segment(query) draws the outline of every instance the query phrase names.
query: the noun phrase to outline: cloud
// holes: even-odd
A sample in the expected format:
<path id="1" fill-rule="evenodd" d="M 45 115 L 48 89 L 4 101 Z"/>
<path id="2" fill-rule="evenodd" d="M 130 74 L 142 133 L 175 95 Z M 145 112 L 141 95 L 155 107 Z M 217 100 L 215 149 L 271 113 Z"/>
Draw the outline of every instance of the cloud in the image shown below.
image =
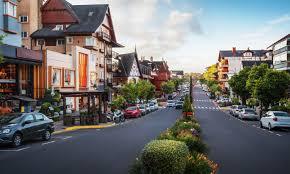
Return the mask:
<path id="1" fill-rule="evenodd" d="M 203 34 L 202 28 L 198 17 L 203 14 L 203 9 L 198 9 L 191 12 L 186 12 L 175 9 L 171 6 L 166 10 L 159 10 L 161 3 L 171 4 L 172 0 L 107 0 L 69 0 L 72 4 L 99 3 L 109 3 L 110 5 L 112 15 L 118 41 L 127 47 L 117 51 L 121 53 L 132 51 L 134 50 L 134 45 L 136 44 L 140 56 L 144 56 L 148 57 L 151 56 L 160 58 L 170 51 L 177 49 L 183 45 L 188 37 L 193 34 Z"/>
<path id="2" fill-rule="evenodd" d="M 286 14 L 282 16 L 273 20 L 268 21 L 267 23 L 271 25 L 275 25 L 290 21 L 290 15 Z"/>

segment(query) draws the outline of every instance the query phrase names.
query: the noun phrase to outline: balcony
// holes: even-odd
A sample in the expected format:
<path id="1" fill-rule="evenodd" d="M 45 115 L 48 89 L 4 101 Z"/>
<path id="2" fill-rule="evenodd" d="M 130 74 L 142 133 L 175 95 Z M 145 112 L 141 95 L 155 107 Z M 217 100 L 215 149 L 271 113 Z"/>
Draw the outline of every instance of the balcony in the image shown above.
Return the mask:
<path id="1" fill-rule="evenodd" d="M 104 41 L 111 42 L 111 38 L 109 34 L 102 32 L 98 32 L 97 35 L 98 38 Z"/>
<path id="2" fill-rule="evenodd" d="M 113 79 L 112 78 L 108 78 L 107 81 L 107 85 L 109 86 L 113 86 Z"/>
<path id="3" fill-rule="evenodd" d="M 112 58 L 113 57 L 112 50 L 111 49 L 107 49 L 105 55 L 106 58 Z"/>
<path id="4" fill-rule="evenodd" d="M 279 70 L 290 70 L 290 61 L 284 61 L 286 62 L 281 62 L 277 63 L 279 62 L 274 63 L 274 69 Z"/>

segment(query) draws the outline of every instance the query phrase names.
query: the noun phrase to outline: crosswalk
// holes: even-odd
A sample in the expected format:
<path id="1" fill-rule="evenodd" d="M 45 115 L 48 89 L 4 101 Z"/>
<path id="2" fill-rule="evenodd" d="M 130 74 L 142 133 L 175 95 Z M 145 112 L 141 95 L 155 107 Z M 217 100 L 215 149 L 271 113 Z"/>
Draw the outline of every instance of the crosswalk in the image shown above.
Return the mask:
<path id="1" fill-rule="evenodd" d="M 217 107 L 210 107 L 200 106 L 196 106 L 193 108 L 200 110 L 211 110 L 218 111 L 221 110 Z"/>
<path id="2" fill-rule="evenodd" d="M 195 102 L 212 102 L 212 100 L 204 100 L 194 99 Z"/>

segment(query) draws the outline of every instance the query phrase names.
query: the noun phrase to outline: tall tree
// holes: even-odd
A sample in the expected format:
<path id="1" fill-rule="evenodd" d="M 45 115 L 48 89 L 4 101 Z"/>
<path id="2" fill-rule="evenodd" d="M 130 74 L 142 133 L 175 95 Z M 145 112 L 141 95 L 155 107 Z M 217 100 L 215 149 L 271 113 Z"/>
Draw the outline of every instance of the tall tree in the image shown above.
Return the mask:
<path id="1" fill-rule="evenodd" d="M 138 98 L 142 100 L 146 100 L 147 101 L 151 99 L 155 96 L 155 87 L 151 82 L 144 80 L 139 80 L 136 85 Z"/>
<path id="2" fill-rule="evenodd" d="M 167 82 L 163 82 L 161 85 L 162 92 L 165 94 L 170 94 L 174 92 L 175 86 L 174 82 L 173 81 L 169 81 Z"/>
<path id="3" fill-rule="evenodd" d="M 136 103 L 138 96 L 138 91 L 135 83 L 131 82 L 129 83 L 128 83 L 122 86 L 121 91 L 122 96 L 125 98 L 128 103 Z"/>
<path id="4" fill-rule="evenodd" d="M 210 66 L 209 66 L 205 72 L 204 71 L 203 78 L 208 81 L 215 80 L 217 72 L 218 72 L 217 67 L 217 66 L 218 65 L 214 64 Z"/>
<path id="5" fill-rule="evenodd" d="M 255 87 L 254 88 L 254 97 L 255 97 L 262 102 L 263 106 L 267 107 L 268 108 L 270 104 L 274 105 L 278 103 L 282 98 L 286 97 L 286 89 L 287 91 L 289 84 L 290 86 L 290 76 L 287 72 L 283 71 L 280 71 L 269 69 L 266 73 L 264 77 L 259 79 L 256 83 Z"/>
<path id="6" fill-rule="evenodd" d="M 252 67 L 251 71 L 249 72 L 248 79 L 246 83 L 246 87 L 249 92 L 253 95 L 256 84 L 259 80 L 263 78 L 269 69 L 267 64 L 260 64 L 262 65 Z"/>
<path id="7" fill-rule="evenodd" d="M 229 80 L 229 84 L 234 93 L 238 95 L 241 99 L 243 104 L 246 104 L 246 101 L 249 97 L 250 99 L 250 93 L 248 89 L 246 87 L 247 82 L 251 69 L 247 67 L 246 67 L 237 74 L 236 74 Z"/>

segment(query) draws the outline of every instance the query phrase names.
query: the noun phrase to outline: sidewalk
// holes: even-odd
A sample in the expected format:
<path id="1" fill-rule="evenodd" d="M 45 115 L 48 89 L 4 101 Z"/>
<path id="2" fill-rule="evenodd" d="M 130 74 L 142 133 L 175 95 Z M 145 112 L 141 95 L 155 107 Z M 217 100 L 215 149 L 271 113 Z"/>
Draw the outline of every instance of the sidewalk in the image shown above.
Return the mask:
<path id="1" fill-rule="evenodd" d="M 79 130 L 88 129 L 102 129 L 110 127 L 115 126 L 115 123 L 105 123 L 97 125 L 93 125 L 79 126 L 69 126 L 71 127 L 65 126 L 63 125 L 63 121 L 56 121 L 58 122 L 54 122 L 54 124 L 55 130 L 53 134 L 58 134 L 68 132 Z"/>

